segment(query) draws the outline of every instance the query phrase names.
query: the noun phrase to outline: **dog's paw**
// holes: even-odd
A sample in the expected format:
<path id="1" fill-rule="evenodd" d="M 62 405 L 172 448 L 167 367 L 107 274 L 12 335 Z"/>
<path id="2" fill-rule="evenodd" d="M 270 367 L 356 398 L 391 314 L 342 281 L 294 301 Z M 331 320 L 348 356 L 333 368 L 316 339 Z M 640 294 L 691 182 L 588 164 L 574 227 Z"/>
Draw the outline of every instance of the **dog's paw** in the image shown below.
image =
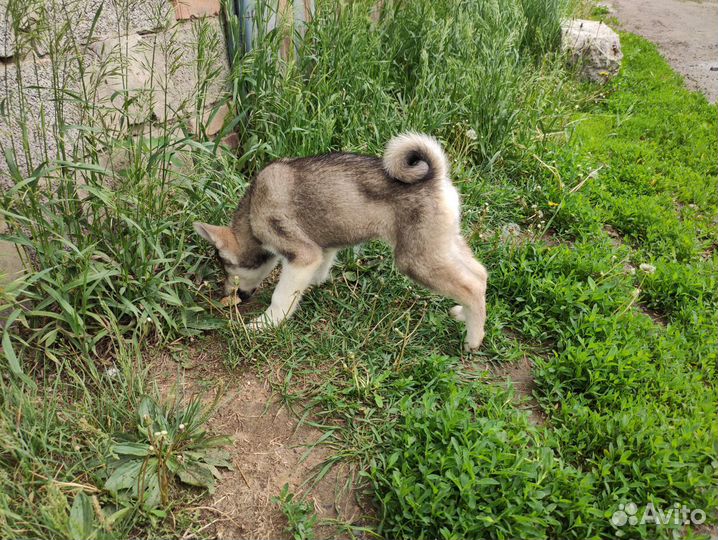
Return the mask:
<path id="1" fill-rule="evenodd" d="M 463 348 L 464 352 L 470 354 L 478 351 L 480 347 L 481 343 L 476 344 L 472 344 L 468 342 L 464 342 Z"/>
<path id="2" fill-rule="evenodd" d="M 261 316 L 250 321 L 247 325 L 248 330 L 252 332 L 260 332 L 265 330 L 274 326 L 268 318 Z"/>
<path id="3" fill-rule="evenodd" d="M 468 336 L 463 346 L 465 353 L 471 353 L 476 352 L 480 347 L 482 343 L 484 337 L 483 332 L 477 336 Z"/>
<path id="4" fill-rule="evenodd" d="M 330 272 L 325 272 L 318 275 L 314 275 L 311 280 L 310 285 L 316 286 L 320 286 L 330 280 L 331 274 Z"/>
<path id="5" fill-rule="evenodd" d="M 252 320 L 246 324 L 246 328 L 251 332 L 258 332 L 262 331 L 265 327 L 265 322 L 260 319 L 254 319 Z"/>
<path id="6" fill-rule="evenodd" d="M 464 310 L 463 306 L 459 305 L 457 305 L 452 308 L 449 311 L 450 316 L 454 319 L 458 321 L 465 321 L 465 317 Z"/>

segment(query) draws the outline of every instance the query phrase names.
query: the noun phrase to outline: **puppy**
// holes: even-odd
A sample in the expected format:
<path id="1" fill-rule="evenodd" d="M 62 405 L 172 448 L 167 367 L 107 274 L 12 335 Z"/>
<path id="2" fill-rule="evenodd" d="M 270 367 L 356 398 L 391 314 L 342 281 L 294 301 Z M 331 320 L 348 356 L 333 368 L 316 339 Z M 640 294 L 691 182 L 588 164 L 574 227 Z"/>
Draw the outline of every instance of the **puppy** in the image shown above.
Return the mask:
<path id="1" fill-rule="evenodd" d="M 226 271 L 225 294 L 237 293 L 245 301 L 281 259 L 282 271 L 267 311 L 249 324 L 256 330 L 279 324 L 294 313 L 305 290 L 311 285 L 318 285 L 327 280 L 338 250 L 373 239 L 383 239 L 393 248 L 396 267 L 413 280 L 433 291 L 459 302 L 450 312 L 455 319 L 465 322 L 467 331 L 465 346 L 466 351 L 478 349 L 484 336 L 487 271 L 475 258 L 460 232 L 460 198 L 449 177 L 449 163 L 439 143 L 429 135 L 406 133 L 392 138 L 387 144 L 382 158 L 350 153 L 333 153 L 312 157 L 283 159 L 273 162 L 259 172 L 240 202 L 229 227 L 194 222 L 194 230 L 216 248 Z"/>

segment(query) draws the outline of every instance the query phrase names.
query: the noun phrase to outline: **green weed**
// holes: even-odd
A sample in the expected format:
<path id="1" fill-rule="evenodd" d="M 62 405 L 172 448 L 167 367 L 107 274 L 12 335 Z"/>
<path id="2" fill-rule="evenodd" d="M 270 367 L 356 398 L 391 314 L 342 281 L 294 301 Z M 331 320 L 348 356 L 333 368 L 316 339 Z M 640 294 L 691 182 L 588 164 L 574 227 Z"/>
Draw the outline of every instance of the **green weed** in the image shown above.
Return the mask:
<path id="1" fill-rule="evenodd" d="M 287 532 L 291 534 L 294 540 L 312 540 L 316 538 L 314 530 L 318 522 L 318 518 L 311 504 L 304 500 L 297 500 L 294 494 L 290 492 L 286 483 L 278 496 L 273 497 L 272 501 L 279 506 L 288 521 Z"/>
<path id="2" fill-rule="evenodd" d="M 232 468 L 228 453 L 218 449 L 232 442 L 226 437 L 211 437 L 205 432 L 204 425 L 212 412 L 213 406 L 204 410 L 199 398 L 193 398 L 185 407 L 176 403 L 171 407 L 158 405 L 152 398 L 145 396 L 138 406 L 138 417 L 137 432 L 111 446 L 110 451 L 115 459 L 108 464 L 111 472 L 105 483 L 105 489 L 117 496 L 129 494 L 149 510 L 169 506 L 170 480 L 175 477 L 184 484 L 205 488 L 212 494 L 215 487 L 216 479 L 220 477 L 218 467 Z"/>

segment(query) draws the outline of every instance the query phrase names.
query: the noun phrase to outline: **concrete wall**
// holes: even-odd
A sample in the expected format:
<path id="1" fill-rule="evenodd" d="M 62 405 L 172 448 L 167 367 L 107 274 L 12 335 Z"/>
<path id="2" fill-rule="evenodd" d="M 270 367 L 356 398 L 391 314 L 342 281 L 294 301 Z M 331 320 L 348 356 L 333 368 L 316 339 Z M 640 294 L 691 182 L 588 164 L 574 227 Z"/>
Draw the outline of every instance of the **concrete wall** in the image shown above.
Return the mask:
<path id="1" fill-rule="evenodd" d="M 20 175 L 25 175 L 43 163 L 66 155 L 81 159 L 99 148 L 88 148 L 81 126 L 102 131 L 105 140 L 120 139 L 157 128 L 183 129 L 213 137 L 222 127 L 229 108 L 218 105 L 224 97 L 226 76 L 229 69 L 218 0 L 0 0 L 0 190 L 13 184 L 5 155 L 13 155 Z M 0 284 L 17 275 L 22 267 L 12 244 L 0 240 Z M 108 141 L 105 166 L 116 164 L 122 160 L 110 159 L 113 145 Z M 209 119 L 212 109 L 218 111 Z"/>
<path id="2" fill-rule="evenodd" d="M 188 120 L 195 116 L 197 96 L 201 93 L 207 96 L 204 106 L 208 108 L 221 99 L 228 65 L 219 12 L 219 0 L 183 0 L 173 3 L 165 0 L 0 0 L 0 94 L 5 100 L 0 116 L 0 149 L 14 149 L 21 171 L 31 170 L 44 160 L 56 157 L 58 146 L 72 147 L 80 133 L 72 128 L 57 130 L 62 125 L 98 125 L 111 130 L 116 127 L 118 136 L 131 124 L 139 131 L 142 125 L 158 122 Z M 199 46 L 214 70 L 208 89 L 203 87 L 197 76 L 197 59 Z M 0 159 L 0 176 L 9 171 L 4 159 Z M 25 146 L 21 137 L 23 126 L 27 131 Z M 122 111 L 126 102 L 131 102 L 127 115 Z M 214 128 L 222 127 L 215 117 Z M 75 96 L 80 96 L 81 106 Z"/>
<path id="3" fill-rule="evenodd" d="M 125 163 L 123 145 L 114 143 L 140 134 L 189 133 L 212 137 L 221 132 L 231 108 L 223 104 L 227 92 L 226 78 L 229 68 L 220 10 L 220 0 L 0 0 L 0 191 L 13 185 L 12 172 L 25 176 L 42 164 L 59 159 L 89 160 L 98 159 L 101 166 L 117 171 Z M 294 20 L 294 29 L 301 33 L 314 8 L 314 0 L 273 0 L 275 12 L 266 23 L 269 29 L 282 22 Z M 22 266 L 13 244 L 0 240 L 0 284 L 18 275 Z M 231 147 L 237 144 L 237 136 L 229 133 L 222 141 Z M 246 0 L 246 16 L 253 17 L 253 0 Z M 291 50 L 291 40 L 286 38 L 283 48 L 285 55 Z M 14 165 L 8 164 L 6 156 L 13 156 Z M 4 223 L 0 219 L 0 233 L 4 232 Z M 89 131 L 100 136 L 87 137 Z"/>

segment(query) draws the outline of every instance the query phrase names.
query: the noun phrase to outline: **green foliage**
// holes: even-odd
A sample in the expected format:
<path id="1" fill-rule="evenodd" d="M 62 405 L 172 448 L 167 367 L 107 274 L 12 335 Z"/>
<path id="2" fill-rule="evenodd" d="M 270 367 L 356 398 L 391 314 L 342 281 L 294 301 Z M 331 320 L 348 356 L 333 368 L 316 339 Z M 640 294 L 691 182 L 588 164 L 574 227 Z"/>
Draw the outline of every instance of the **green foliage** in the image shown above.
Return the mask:
<path id="1" fill-rule="evenodd" d="M 171 513 L 177 527 L 186 529 L 193 526 L 193 516 L 173 512 L 175 507 L 187 500 L 188 493 L 177 489 L 169 490 L 169 507 L 149 508 L 150 494 L 159 503 L 162 493 L 148 469 L 154 469 L 152 460 L 162 465 L 168 485 L 213 485 L 215 468 L 227 465 L 226 455 L 220 450 L 226 439 L 206 433 L 206 420 L 212 410 L 195 399 L 184 405 L 160 406 L 147 397 L 143 382 L 146 378 L 134 348 L 120 347 L 113 368 L 99 372 L 96 378 L 81 366 L 67 365 L 63 371 L 63 379 L 41 380 L 35 386 L 25 386 L 6 378 L 0 379 L 0 439 L 3 449 L 0 453 L 0 534 L 4 537 L 45 537 L 50 530 L 54 538 L 107 538 L 128 537 L 138 526 L 164 534 L 161 518 Z M 130 461 L 145 467 L 144 479 L 139 473 L 134 478 L 145 483 L 143 505 L 131 495 L 137 484 L 111 490 L 121 479 L 117 476 L 109 480 L 121 465 Z M 79 488 L 91 493 L 93 520 L 89 518 L 87 501 L 76 494 Z M 161 439 L 151 452 L 149 440 Z M 150 417 L 151 425 L 142 424 L 145 413 Z M 168 435 L 154 435 L 166 430 Z"/>
<path id="2" fill-rule="evenodd" d="M 557 446 L 567 461 L 601 479 L 594 492 L 600 507 L 615 509 L 615 501 L 638 501 L 668 507 L 675 500 L 694 508 L 714 508 L 718 499 L 714 442 L 718 436 L 713 414 L 718 404 L 716 393 L 716 256 L 711 246 L 717 233 L 714 163 L 705 157 L 717 151 L 714 106 L 681 88 L 681 81 L 671 72 L 652 46 L 640 38 L 624 35 L 625 68 L 608 97 L 578 122 L 572 145 L 564 152 L 557 150 L 555 161 L 563 166 L 565 186 L 551 187 L 546 200 L 561 200 L 554 223 L 576 241 L 570 253 L 561 247 L 538 250 L 530 246 L 502 256 L 493 278 L 499 289 L 510 291 L 518 314 L 537 316 L 530 324 L 541 329 L 538 335 L 553 342 L 553 354 L 537 363 L 536 389 L 545 411 L 550 411 Z M 656 528 L 639 525 L 618 532 L 639 538 L 670 537 L 676 525 Z M 598 166 L 602 169 L 577 192 L 570 186 L 574 181 Z M 591 277 L 577 273 L 576 268 L 584 267 Z"/>
<path id="3" fill-rule="evenodd" d="M 560 534 L 564 537 L 586 537 L 590 529 L 574 525 L 572 531 L 563 530 L 562 520 L 568 513 L 579 511 L 591 516 L 591 478 L 582 479 L 576 470 L 564 468 L 523 415 L 512 409 L 505 393 L 482 385 L 461 384 L 456 378 L 443 390 L 429 390 L 420 395 L 405 397 L 399 404 L 399 418 L 392 433 L 385 441 L 385 452 L 371 472 L 382 514 L 381 534 L 389 538 L 545 538 L 549 534 Z"/>
<path id="4" fill-rule="evenodd" d="M 272 502 L 278 505 L 288 521 L 286 532 L 292 535 L 293 540 L 312 540 L 316 538 L 314 529 L 317 525 L 318 519 L 313 507 L 307 500 L 297 500 L 294 494 L 289 491 L 289 486 L 285 483 L 279 495 L 272 498 Z"/>
<path id="5" fill-rule="evenodd" d="M 133 179 L 132 192 L 119 186 L 112 190 L 108 185 L 113 179 L 104 173 L 88 172 L 82 164 L 66 164 L 60 177 L 53 179 L 60 185 L 48 193 L 48 181 L 33 177 L 2 193 L 2 212 L 13 233 L 3 237 L 27 248 L 38 271 L 13 290 L 3 291 L 3 305 L 12 309 L 9 318 L 15 321 L 14 331 L 5 330 L 4 339 L 11 354 L 60 363 L 63 355 L 77 353 L 90 357 L 98 355 L 115 335 L 125 335 L 137 341 L 154 337 L 166 339 L 174 335 L 195 333 L 209 325 L 197 318 L 203 310 L 194 299 L 204 293 L 191 278 L 202 277 L 202 263 L 206 257 L 190 240 L 191 222 L 200 214 L 215 213 L 221 220 L 232 203 L 226 196 L 228 190 L 237 190 L 246 183 L 240 175 L 222 169 L 223 163 L 210 155 L 211 144 L 192 146 L 201 154 L 194 156 L 198 168 L 209 167 L 208 158 L 215 169 L 201 179 L 188 178 L 174 182 L 171 199 L 167 189 L 154 181 L 154 172 L 150 170 Z M 18 374 L 22 367 L 15 365 L 12 370 Z M 80 184 L 85 193 L 79 194 Z"/>
<path id="6" fill-rule="evenodd" d="M 131 509 L 127 507 L 124 507 L 107 516 L 105 512 L 100 506 L 96 498 L 92 499 L 83 492 L 79 492 L 75 497 L 69 514 L 68 527 L 69 537 L 73 540 L 101 540 L 113 538 L 112 529 L 115 523 L 119 520 L 125 518 Z"/>
<path id="7" fill-rule="evenodd" d="M 176 403 L 171 408 L 160 405 L 146 395 L 139 404 L 137 431 L 133 437 L 115 443 L 109 450 L 116 459 L 107 463 L 111 472 L 105 483 L 105 489 L 116 495 L 128 495 L 137 500 L 148 510 L 169 506 L 170 478 L 175 478 L 185 484 L 204 488 L 213 493 L 216 479 L 220 477 L 218 467 L 232 468 L 228 453 L 218 448 L 232 442 L 226 437 L 210 437 L 203 426 L 214 408 L 203 409 L 200 399 L 195 397 L 184 408 Z"/>
<path id="8" fill-rule="evenodd" d="M 237 59 L 233 75 L 236 103 L 247 112 L 241 119 L 244 157 L 253 171 L 275 157 L 323 153 L 333 149 L 379 153 L 390 135 L 409 129 L 430 132 L 447 143 L 453 154 L 464 154 L 470 162 L 488 168 L 499 162 L 512 166 L 505 159 L 537 148 L 536 127 L 545 133 L 559 128 L 566 111 L 560 106 L 567 98 L 566 81 L 561 76 L 560 59 L 556 57 L 564 1 L 508 0 L 501 2 L 388 2 L 380 7 L 368 0 L 347 3 L 337 10 L 336 1 L 317 1 L 317 10 L 294 54 L 286 62 L 279 57 L 279 48 L 286 33 L 280 28 L 266 34 L 258 28 L 252 53 Z"/>

